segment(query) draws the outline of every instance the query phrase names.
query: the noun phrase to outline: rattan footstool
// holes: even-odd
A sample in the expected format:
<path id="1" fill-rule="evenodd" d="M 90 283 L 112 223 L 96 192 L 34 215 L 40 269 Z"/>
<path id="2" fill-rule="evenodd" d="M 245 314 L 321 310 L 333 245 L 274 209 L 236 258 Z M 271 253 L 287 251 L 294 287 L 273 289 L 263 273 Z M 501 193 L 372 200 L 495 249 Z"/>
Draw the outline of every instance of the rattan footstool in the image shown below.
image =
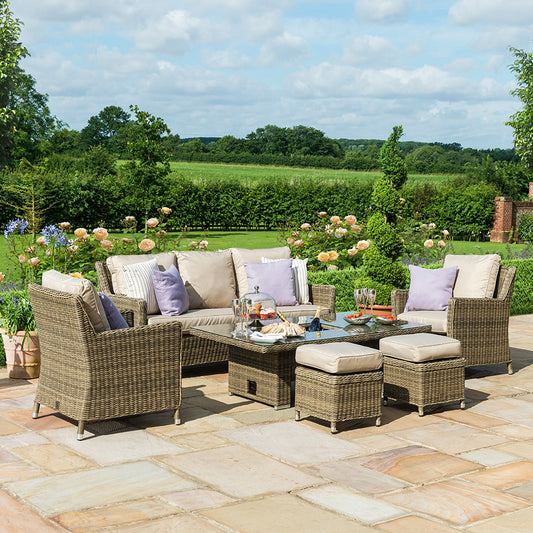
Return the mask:
<path id="1" fill-rule="evenodd" d="M 296 349 L 295 392 L 295 419 L 300 421 L 300 412 L 303 411 L 308 414 L 330 422 L 332 434 L 337 432 L 337 422 L 366 418 L 376 417 L 376 426 L 381 424 L 381 401 L 383 381 L 382 362 L 382 355 L 379 350 L 345 342 L 302 345 Z"/>
<path id="2" fill-rule="evenodd" d="M 461 346 L 459 341 L 445 336 L 428 333 L 393 336 L 381 339 L 379 345 L 384 357 L 384 388 L 383 401 L 386 406 L 388 397 L 418 406 L 419 416 L 424 416 L 424 407 L 456 401 L 460 401 L 461 410 L 465 407 L 465 376 L 464 372 L 465 360 L 461 355 Z"/>

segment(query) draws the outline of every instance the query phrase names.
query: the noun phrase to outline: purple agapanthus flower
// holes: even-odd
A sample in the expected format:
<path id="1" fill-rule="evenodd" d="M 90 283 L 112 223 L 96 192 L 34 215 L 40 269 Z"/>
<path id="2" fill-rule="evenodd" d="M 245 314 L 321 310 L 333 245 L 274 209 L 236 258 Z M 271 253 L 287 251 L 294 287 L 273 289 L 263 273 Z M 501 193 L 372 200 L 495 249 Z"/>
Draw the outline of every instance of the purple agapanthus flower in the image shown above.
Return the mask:
<path id="1" fill-rule="evenodd" d="M 16 219 L 8 222 L 5 229 L 4 234 L 5 238 L 9 238 L 12 233 L 18 233 L 23 234 L 30 223 L 25 219 Z"/>
<path id="2" fill-rule="evenodd" d="M 48 225 L 43 228 L 41 232 L 45 239 L 45 243 L 48 245 L 53 245 L 54 248 L 57 248 L 61 246 L 66 246 L 68 243 L 68 238 L 57 226 L 53 225 Z"/>

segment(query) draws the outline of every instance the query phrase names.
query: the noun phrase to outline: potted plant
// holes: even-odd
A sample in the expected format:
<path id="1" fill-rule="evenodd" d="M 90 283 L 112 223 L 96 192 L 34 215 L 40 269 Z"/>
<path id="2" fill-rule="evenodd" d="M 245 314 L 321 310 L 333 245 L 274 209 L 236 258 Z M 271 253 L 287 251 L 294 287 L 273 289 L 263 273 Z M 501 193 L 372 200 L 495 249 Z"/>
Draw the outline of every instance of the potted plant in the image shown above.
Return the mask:
<path id="1" fill-rule="evenodd" d="M 364 276 L 380 286 L 381 290 L 376 293 L 376 304 L 387 305 L 391 302 L 390 294 L 393 289 L 406 287 L 407 282 L 405 270 L 400 262 L 400 258 L 404 250 L 404 245 L 398 230 L 397 225 L 402 208 L 402 201 L 399 191 L 407 179 L 407 167 L 399 151 L 398 142 L 403 133 L 402 126 L 395 126 L 392 133 L 382 147 L 380 154 L 380 158 L 383 174 L 374 185 L 371 199 L 372 203 L 372 215 L 368 218 L 366 227 L 368 236 L 372 244 L 363 257 Z"/>
<path id="2" fill-rule="evenodd" d="M 27 289 L 21 290 L 8 290 L 0 293 L 0 326 L 5 352 L 9 378 L 16 378 L 31 379 L 39 376 L 40 362 L 40 353 L 38 337 L 35 331 L 35 321 Z"/>

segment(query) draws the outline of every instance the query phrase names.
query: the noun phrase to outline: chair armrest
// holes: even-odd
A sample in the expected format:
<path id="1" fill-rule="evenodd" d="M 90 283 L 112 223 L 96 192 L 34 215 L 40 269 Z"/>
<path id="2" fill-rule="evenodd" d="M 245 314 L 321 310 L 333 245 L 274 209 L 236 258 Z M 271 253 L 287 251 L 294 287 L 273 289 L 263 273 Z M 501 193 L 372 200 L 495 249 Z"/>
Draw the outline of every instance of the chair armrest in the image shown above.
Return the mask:
<path id="1" fill-rule="evenodd" d="M 335 313 L 335 307 L 336 287 L 333 285 L 309 285 L 309 290 L 310 298 L 311 302 L 315 305 L 319 305 L 325 307 L 329 309 L 331 313 Z"/>
<path id="2" fill-rule="evenodd" d="M 409 291 L 406 289 L 396 289 L 391 292 L 391 299 L 392 315 L 396 316 L 404 311 L 408 298 Z"/>
<path id="3" fill-rule="evenodd" d="M 495 327 L 507 333 L 510 311 L 510 302 L 508 299 L 490 298 L 451 298 L 448 302 L 448 308 L 447 315 L 448 327 L 447 331 L 449 336 L 454 337 L 453 332 L 459 330 L 464 330 L 468 328 L 479 330 L 488 327 Z"/>
<path id="4" fill-rule="evenodd" d="M 113 302 L 121 314 L 123 315 L 130 326 L 143 326 L 147 324 L 147 302 L 143 299 L 135 298 L 122 295 L 108 294 L 107 295 Z"/>

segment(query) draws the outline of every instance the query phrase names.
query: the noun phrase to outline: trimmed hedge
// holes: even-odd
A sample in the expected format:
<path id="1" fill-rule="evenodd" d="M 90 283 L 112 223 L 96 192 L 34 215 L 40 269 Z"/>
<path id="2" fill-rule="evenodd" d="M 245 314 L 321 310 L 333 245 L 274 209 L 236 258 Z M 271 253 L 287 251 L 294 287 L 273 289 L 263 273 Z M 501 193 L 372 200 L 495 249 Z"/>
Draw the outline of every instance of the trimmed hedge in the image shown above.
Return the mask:
<path id="1" fill-rule="evenodd" d="M 502 260 L 501 264 L 507 266 L 515 266 L 517 270 L 516 274 L 513 294 L 511 302 L 511 315 L 533 314 L 533 259 L 519 259 L 515 260 Z M 316 284 L 335 285 L 336 289 L 336 310 L 340 312 L 345 311 L 352 311 L 355 309 L 354 292 L 355 281 L 358 277 L 358 271 L 354 269 L 347 269 L 345 270 L 314 272 L 308 272 L 309 282 Z M 404 267 L 407 271 L 407 278 L 409 279 L 408 267 Z M 431 268 L 439 268 L 439 265 L 431 266 Z"/>

